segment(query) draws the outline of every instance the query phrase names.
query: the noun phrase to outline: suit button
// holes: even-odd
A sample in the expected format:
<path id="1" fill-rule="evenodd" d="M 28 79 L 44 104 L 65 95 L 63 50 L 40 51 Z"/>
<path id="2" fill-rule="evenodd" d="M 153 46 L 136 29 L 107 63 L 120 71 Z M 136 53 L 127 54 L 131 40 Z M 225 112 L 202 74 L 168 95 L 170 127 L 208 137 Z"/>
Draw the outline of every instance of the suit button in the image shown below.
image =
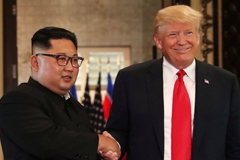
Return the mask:
<path id="1" fill-rule="evenodd" d="M 82 158 L 84 156 L 80 155 L 76 155 L 77 158 Z"/>
<path id="2" fill-rule="evenodd" d="M 89 159 L 89 157 L 90 156 L 86 155 L 82 157 L 85 159 Z"/>
<path id="3" fill-rule="evenodd" d="M 81 128 L 81 125 L 80 124 L 76 124 L 77 127 L 80 128 Z"/>

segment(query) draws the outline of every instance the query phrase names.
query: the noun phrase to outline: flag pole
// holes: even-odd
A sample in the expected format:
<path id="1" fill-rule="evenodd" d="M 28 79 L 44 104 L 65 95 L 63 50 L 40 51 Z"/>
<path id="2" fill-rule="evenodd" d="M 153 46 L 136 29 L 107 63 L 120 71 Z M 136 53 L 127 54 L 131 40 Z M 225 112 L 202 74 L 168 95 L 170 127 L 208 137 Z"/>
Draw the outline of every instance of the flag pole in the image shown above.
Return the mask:
<path id="1" fill-rule="evenodd" d="M 87 58 L 86 61 L 86 73 L 89 73 L 89 63 Z"/>
<path id="2" fill-rule="evenodd" d="M 101 57 L 100 55 L 98 63 L 99 71 L 100 73 L 101 71 Z"/>
<path id="3" fill-rule="evenodd" d="M 110 73 L 110 61 L 108 56 L 107 67 L 107 73 Z"/>
<path id="4" fill-rule="evenodd" d="M 88 77 L 89 69 L 89 64 L 88 59 L 84 60 L 86 61 L 86 76 Z M 83 102 L 83 97 L 84 95 L 80 97 L 80 101 Z M 88 83 L 85 83 L 85 89 L 87 84 Z M 86 78 L 86 82 L 88 79 L 88 78 Z"/>
<path id="5" fill-rule="evenodd" d="M 117 60 L 118 72 L 120 69 L 121 58 L 120 55 L 118 55 Z"/>
<path id="6" fill-rule="evenodd" d="M 103 131 L 105 126 L 105 122 L 103 112 L 102 100 L 101 93 L 101 57 L 99 57 L 98 66 L 99 64 L 99 75 L 98 80 L 95 91 L 95 94 L 93 108 L 93 113 L 94 117 L 93 115 L 92 120 L 93 127 L 98 134 L 101 134 Z"/>

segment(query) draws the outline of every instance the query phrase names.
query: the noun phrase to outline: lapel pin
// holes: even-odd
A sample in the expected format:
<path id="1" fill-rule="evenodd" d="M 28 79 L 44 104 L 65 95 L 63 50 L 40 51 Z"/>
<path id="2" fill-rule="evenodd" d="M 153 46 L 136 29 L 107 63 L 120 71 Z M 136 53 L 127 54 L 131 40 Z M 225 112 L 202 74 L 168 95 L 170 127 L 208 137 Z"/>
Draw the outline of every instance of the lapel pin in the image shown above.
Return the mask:
<path id="1" fill-rule="evenodd" d="M 204 78 L 204 83 L 209 84 L 209 80 L 205 79 Z"/>

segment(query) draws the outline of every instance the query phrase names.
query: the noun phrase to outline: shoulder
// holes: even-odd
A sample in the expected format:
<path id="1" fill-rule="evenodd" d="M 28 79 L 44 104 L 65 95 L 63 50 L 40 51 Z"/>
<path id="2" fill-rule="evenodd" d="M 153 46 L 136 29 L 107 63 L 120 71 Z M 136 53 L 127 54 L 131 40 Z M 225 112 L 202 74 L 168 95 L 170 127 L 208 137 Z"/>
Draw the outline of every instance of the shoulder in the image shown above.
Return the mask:
<path id="1" fill-rule="evenodd" d="M 235 82 L 237 82 L 237 76 L 229 71 L 225 69 L 203 62 L 197 60 L 196 63 L 196 67 L 197 75 L 202 73 L 203 74 L 207 76 L 207 77 L 211 77 L 212 79 L 222 83 L 227 84 L 234 81 Z"/>
<path id="2" fill-rule="evenodd" d="M 35 81 L 32 79 L 31 79 L 27 82 L 29 83 L 21 83 L 19 86 L 3 95 L 3 96 L 0 101 L 1 104 L 6 103 L 12 103 L 23 104 L 21 103 L 28 104 L 34 104 L 39 105 L 41 101 L 43 103 L 46 101 L 57 101 L 62 98 L 61 97 L 55 93 L 46 88 L 36 81 Z"/>
<path id="3" fill-rule="evenodd" d="M 35 101 L 37 99 L 35 98 L 38 94 L 38 91 L 36 90 L 32 87 L 26 83 L 23 83 L 19 85 L 19 86 L 3 95 L 0 101 L 1 104 L 10 102 L 14 103 L 18 102 L 16 103 L 22 102 L 26 100 L 30 103 L 31 101 Z"/>
<path id="4" fill-rule="evenodd" d="M 150 73 L 148 72 L 152 69 L 150 68 L 160 68 L 158 69 L 162 68 L 162 59 L 154 59 L 156 60 L 151 60 L 136 64 L 134 64 L 123 69 L 119 71 L 120 73 L 129 74 L 145 74 Z"/>
<path id="5" fill-rule="evenodd" d="M 198 60 L 196 60 L 196 64 L 197 70 L 201 70 L 203 69 L 209 72 L 221 75 L 230 76 L 234 76 L 236 75 L 227 70 L 219 67 L 217 66 L 212 65 L 205 62 L 202 62 Z"/>

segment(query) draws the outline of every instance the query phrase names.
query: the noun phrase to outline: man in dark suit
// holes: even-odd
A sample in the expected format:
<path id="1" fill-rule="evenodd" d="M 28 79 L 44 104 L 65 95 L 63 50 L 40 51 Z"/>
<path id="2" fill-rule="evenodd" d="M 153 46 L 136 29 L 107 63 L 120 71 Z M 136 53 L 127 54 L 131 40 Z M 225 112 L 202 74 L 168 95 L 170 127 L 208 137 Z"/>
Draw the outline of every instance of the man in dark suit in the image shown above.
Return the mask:
<path id="1" fill-rule="evenodd" d="M 69 89 L 73 86 L 76 80 L 78 72 L 83 60 L 83 57 L 78 57 L 77 50 L 77 40 L 75 34 L 62 28 L 52 27 L 47 27 L 37 31 L 32 38 L 32 55 L 30 60 L 31 66 L 31 76 L 28 83 L 23 83 L 13 90 L 3 96 L 0 101 L 0 128 L 2 146 L 5 160 L 37 160 L 54 159 L 58 160 L 62 159 L 88 159 L 92 160 L 99 159 L 98 153 L 109 153 L 109 159 L 117 159 L 120 150 L 116 141 L 110 138 L 95 133 L 90 124 L 87 113 L 81 104 L 69 93 Z"/>
<path id="2" fill-rule="evenodd" d="M 130 160 L 219 160 L 240 160 L 240 105 L 239 86 L 236 76 L 229 72 L 220 68 L 199 61 L 194 58 L 199 44 L 201 31 L 200 27 L 202 14 L 185 5 L 177 5 L 165 8 L 159 11 L 155 19 L 154 39 L 158 48 L 163 51 L 163 58 L 156 60 L 152 60 L 131 66 L 120 71 L 115 82 L 113 94 L 113 101 L 107 125 L 107 132 L 103 134 L 114 137 L 120 144 L 122 156 L 127 152 L 127 159 Z M 178 76 L 179 71 L 186 73 L 183 77 L 184 85 L 187 92 L 180 102 L 176 104 L 176 97 L 182 94 L 183 89 L 179 94 L 174 94 L 176 84 L 181 76 Z M 188 128 L 178 126 L 186 117 L 189 117 Z M 188 105 L 187 112 L 183 111 L 185 100 L 185 96 Z M 186 134 L 191 135 L 185 140 L 181 140 Z M 176 115 L 182 117 L 175 122 Z M 176 150 L 177 144 L 181 147 Z M 177 108 L 178 106 L 178 113 L 174 112 Z M 174 129 L 173 122 L 177 124 Z M 176 132 L 176 127 L 180 130 Z"/>

